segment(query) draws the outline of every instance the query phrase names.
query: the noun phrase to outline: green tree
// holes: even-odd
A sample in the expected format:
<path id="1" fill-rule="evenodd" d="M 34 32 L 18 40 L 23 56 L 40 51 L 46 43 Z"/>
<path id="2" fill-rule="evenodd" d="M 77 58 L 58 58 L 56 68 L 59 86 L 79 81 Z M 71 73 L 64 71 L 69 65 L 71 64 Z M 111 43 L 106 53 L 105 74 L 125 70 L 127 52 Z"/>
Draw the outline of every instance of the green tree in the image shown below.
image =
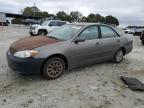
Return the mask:
<path id="1" fill-rule="evenodd" d="M 23 12 L 22 13 L 23 15 L 32 16 L 40 15 L 41 13 L 40 14 L 40 9 L 39 9 L 35 6 L 31 7 L 28 7 L 24 8 Z"/>
<path id="2" fill-rule="evenodd" d="M 65 21 L 72 22 L 72 20 L 70 16 L 71 15 L 66 15 Z"/>
<path id="3" fill-rule="evenodd" d="M 73 11 L 69 13 L 71 14 L 68 14 L 63 11 L 59 11 L 56 15 L 52 14 L 50 14 L 47 12 L 46 11 L 42 12 L 38 7 L 34 6 L 32 7 L 28 7 L 24 8 L 23 12 L 22 13 L 23 15 L 32 16 L 42 17 L 46 18 L 47 17 L 52 19 L 56 19 L 72 22 L 91 22 L 95 23 L 95 22 L 99 23 L 103 23 L 115 26 L 118 26 L 119 24 L 119 22 L 117 18 L 113 16 L 110 15 L 105 17 L 100 15 L 101 14 L 94 14 L 92 13 L 87 16 L 88 17 L 82 16 L 82 14 L 77 11 Z M 16 22 L 20 22 L 20 19 L 15 19 L 17 20 Z M 13 21 L 15 22 L 15 20 Z"/>
<path id="4" fill-rule="evenodd" d="M 63 11 L 59 11 L 56 15 L 58 19 L 62 20 L 62 21 L 66 20 L 67 14 Z"/>
<path id="5" fill-rule="evenodd" d="M 71 21 L 72 22 L 80 22 L 82 17 L 82 14 L 77 11 L 74 11 L 70 13 Z"/>
<path id="6" fill-rule="evenodd" d="M 43 13 L 42 11 L 42 16 L 45 17 L 49 17 L 49 13 L 45 11 Z"/>
<path id="7" fill-rule="evenodd" d="M 105 18 L 99 14 L 96 14 L 95 16 L 97 24 L 98 23 L 104 23 L 105 22 Z"/>
<path id="8" fill-rule="evenodd" d="M 16 19 L 12 19 L 11 23 L 14 24 L 22 24 L 23 23 L 21 18 L 14 18 Z"/>
<path id="9" fill-rule="evenodd" d="M 88 15 L 87 18 L 87 22 L 96 22 L 96 15 L 92 13 Z"/>
<path id="10" fill-rule="evenodd" d="M 87 22 L 87 17 L 83 16 L 81 20 L 81 22 Z"/>
<path id="11" fill-rule="evenodd" d="M 53 14 L 49 14 L 49 18 L 53 19 L 57 19 L 57 17 Z"/>
<path id="12" fill-rule="evenodd" d="M 111 15 L 107 16 L 105 18 L 105 23 L 110 25 L 117 26 L 119 25 L 119 22 L 117 18 Z"/>

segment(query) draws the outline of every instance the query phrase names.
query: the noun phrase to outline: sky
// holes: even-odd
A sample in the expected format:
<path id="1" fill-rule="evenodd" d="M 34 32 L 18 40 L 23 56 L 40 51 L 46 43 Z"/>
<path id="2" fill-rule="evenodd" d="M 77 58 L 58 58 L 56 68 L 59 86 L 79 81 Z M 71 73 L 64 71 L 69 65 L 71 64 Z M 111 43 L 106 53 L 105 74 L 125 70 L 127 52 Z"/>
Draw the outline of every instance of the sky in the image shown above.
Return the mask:
<path id="1" fill-rule="evenodd" d="M 35 2 L 35 4 L 39 9 L 43 11 L 47 11 L 48 13 L 52 13 L 54 14 L 58 12 L 59 11 L 64 11 L 67 13 L 71 12 L 72 11 L 78 11 L 84 15 L 85 16 L 86 16 L 91 13 L 95 13 L 96 14 L 98 13 L 104 16 L 111 15 L 117 17 L 120 22 L 120 25 L 124 26 L 131 25 L 144 25 L 144 0 L 0 0 L 0 12 L 20 13 L 21 13 L 22 9 L 28 6 L 33 6 Z"/>

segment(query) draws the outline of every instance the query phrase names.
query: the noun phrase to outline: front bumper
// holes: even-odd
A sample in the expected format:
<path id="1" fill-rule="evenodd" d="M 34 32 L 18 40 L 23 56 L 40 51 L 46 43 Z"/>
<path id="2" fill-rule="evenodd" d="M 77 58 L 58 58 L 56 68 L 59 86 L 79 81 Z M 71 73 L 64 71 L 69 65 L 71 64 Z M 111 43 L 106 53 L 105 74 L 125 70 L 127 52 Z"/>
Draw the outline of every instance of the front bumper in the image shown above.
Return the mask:
<path id="1" fill-rule="evenodd" d="M 38 58 L 39 59 L 35 58 L 24 58 L 26 59 L 22 58 L 19 58 L 12 55 L 11 55 L 9 51 L 7 53 L 7 58 L 8 66 L 14 71 L 19 74 L 29 75 L 30 74 L 39 74 L 41 70 L 42 63 L 44 62 L 44 59 Z"/>

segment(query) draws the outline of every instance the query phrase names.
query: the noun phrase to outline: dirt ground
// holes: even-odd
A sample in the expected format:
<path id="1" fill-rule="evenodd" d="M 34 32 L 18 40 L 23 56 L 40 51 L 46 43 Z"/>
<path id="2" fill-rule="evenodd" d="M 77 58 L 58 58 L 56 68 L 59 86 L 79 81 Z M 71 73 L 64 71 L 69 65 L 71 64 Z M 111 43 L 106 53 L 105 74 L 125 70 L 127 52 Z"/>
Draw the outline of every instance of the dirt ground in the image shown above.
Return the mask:
<path id="1" fill-rule="evenodd" d="M 40 76 L 21 76 L 16 74 L 7 66 L 6 57 L 6 52 L 10 44 L 16 40 L 26 36 L 29 36 L 27 27 L 12 26 L 8 27 L 4 27 L 4 31 L 0 29 L 0 108 L 144 108 L 144 92 L 136 92 L 131 90 L 120 80 L 120 76 L 125 76 L 137 78 L 144 83 L 144 47 L 141 43 L 138 37 L 134 37 L 134 47 L 133 51 L 124 58 L 123 62 L 119 64 L 115 64 L 111 62 L 100 63 L 84 68 L 77 69 L 65 72 L 60 78 L 52 81 L 45 80 Z"/>

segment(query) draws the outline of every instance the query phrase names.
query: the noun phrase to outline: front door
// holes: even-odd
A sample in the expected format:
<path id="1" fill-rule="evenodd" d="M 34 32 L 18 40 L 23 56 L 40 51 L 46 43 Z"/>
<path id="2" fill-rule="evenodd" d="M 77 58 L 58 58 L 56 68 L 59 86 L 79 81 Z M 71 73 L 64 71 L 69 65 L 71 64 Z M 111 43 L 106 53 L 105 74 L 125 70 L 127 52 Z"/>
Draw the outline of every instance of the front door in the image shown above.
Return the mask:
<path id="1" fill-rule="evenodd" d="M 72 64 L 77 65 L 84 64 L 90 62 L 92 62 L 99 58 L 100 54 L 101 45 L 100 45 L 99 41 L 100 41 L 99 37 L 99 33 L 98 26 L 90 26 L 88 27 L 83 31 L 80 33 L 78 37 L 82 37 L 86 40 L 83 42 L 77 42 L 79 43 L 72 42 L 70 49 L 71 50 L 70 52 L 72 53 L 71 60 Z"/>

